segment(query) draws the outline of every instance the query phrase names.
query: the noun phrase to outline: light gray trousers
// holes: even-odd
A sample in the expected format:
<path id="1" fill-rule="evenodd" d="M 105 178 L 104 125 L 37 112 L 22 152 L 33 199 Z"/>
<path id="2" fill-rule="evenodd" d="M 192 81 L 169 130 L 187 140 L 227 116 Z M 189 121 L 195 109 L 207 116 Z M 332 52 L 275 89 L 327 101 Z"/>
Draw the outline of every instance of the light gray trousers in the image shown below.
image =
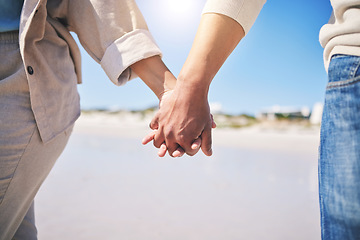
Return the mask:
<path id="1" fill-rule="evenodd" d="M 34 205 L 33 200 L 39 188 L 49 173 L 67 143 L 72 128 L 64 132 L 50 142 L 45 144 L 41 140 L 31 107 L 29 90 L 24 68 L 20 54 L 17 31 L 10 33 L 0 33 L 0 150 L 0 240 L 32 240 L 37 239 L 37 231 L 35 226 L 34 213 Z"/>

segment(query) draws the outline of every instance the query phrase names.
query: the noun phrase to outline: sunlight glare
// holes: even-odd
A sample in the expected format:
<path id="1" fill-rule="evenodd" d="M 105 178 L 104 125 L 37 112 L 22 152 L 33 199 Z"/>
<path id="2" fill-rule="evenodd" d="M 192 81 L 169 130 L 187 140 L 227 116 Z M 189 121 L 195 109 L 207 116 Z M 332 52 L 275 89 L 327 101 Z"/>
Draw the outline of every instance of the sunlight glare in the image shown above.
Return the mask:
<path id="1" fill-rule="evenodd" d="M 196 5 L 196 1 L 192 0 L 168 0 L 164 2 L 165 4 L 165 8 L 171 14 L 175 14 L 172 16 L 182 18 L 187 16 L 188 14 L 189 13 L 194 11 L 194 8 L 198 7 Z"/>

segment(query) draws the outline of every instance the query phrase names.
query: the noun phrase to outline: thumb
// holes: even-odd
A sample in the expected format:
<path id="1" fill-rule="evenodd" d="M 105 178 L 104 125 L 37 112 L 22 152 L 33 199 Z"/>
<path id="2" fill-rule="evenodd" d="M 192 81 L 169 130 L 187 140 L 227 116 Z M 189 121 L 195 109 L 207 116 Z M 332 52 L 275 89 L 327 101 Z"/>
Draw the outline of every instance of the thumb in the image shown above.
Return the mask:
<path id="1" fill-rule="evenodd" d="M 158 112 L 153 119 L 151 121 L 149 125 L 149 127 L 153 130 L 155 130 L 159 128 L 159 121 Z"/>
<path id="2" fill-rule="evenodd" d="M 204 130 L 201 136 L 202 144 L 201 143 L 201 148 L 203 152 L 206 156 L 211 156 L 212 154 L 212 139 L 211 126 L 207 126 Z"/>
<path id="3" fill-rule="evenodd" d="M 212 122 L 212 128 L 216 128 L 217 126 L 215 120 L 214 122 L 214 118 L 212 114 L 210 114 Z"/>

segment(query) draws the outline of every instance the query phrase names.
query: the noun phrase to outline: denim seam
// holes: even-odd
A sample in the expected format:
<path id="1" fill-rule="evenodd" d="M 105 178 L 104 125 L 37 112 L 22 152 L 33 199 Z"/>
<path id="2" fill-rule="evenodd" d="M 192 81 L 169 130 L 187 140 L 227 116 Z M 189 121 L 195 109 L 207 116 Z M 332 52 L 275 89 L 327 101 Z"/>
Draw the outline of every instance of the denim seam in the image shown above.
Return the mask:
<path id="1" fill-rule="evenodd" d="M 321 182 L 322 170 L 321 165 L 322 153 L 321 151 L 322 141 L 320 140 L 320 144 L 318 150 L 318 185 L 319 197 L 318 202 L 319 200 L 320 213 L 320 217 L 321 233 L 321 237 L 323 240 L 324 236 L 324 231 L 326 223 L 325 222 L 324 215 L 323 210 L 324 212 L 323 199 L 321 191 L 322 181 Z M 321 130 L 320 135 L 320 139 L 322 139 L 323 139 L 323 134 Z"/>
<path id="2" fill-rule="evenodd" d="M 34 130 L 29 139 L 29 140 L 20 157 L 18 163 L 17 163 L 13 173 L 13 176 L 11 176 L 11 179 L 7 186 L 2 199 L 0 201 L 0 207 L 1 205 L 2 204 L 8 190 L 14 177 L 16 171 L 29 145 L 36 131 L 37 127 L 35 125 Z"/>
<path id="3" fill-rule="evenodd" d="M 331 89 L 337 87 L 347 86 L 353 84 L 354 84 L 360 81 L 360 76 L 357 77 L 349 80 L 334 82 L 327 83 L 329 84 L 327 86 L 326 89 Z"/>
<path id="4" fill-rule="evenodd" d="M 357 63 L 356 67 L 353 72 L 352 74 L 353 78 L 356 78 L 358 76 L 354 75 L 359 71 L 360 65 L 360 59 Z"/>

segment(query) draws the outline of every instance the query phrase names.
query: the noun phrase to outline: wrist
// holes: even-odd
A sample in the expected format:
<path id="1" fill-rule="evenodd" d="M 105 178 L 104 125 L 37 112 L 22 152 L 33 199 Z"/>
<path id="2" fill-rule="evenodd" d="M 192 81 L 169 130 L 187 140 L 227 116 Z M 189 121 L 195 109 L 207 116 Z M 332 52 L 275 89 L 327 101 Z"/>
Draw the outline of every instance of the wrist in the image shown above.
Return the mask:
<path id="1" fill-rule="evenodd" d="M 200 95 L 205 95 L 207 98 L 208 91 L 213 78 L 215 75 L 211 69 L 213 69 L 209 63 L 209 59 L 205 58 L 200 58 L 201 59 L 199 62 L 199 58 L 193 56 L 190 52 L 189 56 L 180 72 L 177 81 L 177 87 L 179 86 L 189 91 L 197 92 Z"/>
<path id="2" fill-rule="evenodd" d="M 162 95 L 167 91 L 171 90 L 175 87 L 176 83 L 176 78 L 164 64 L 159 56 L 154 56 L 142 60 L 130 66 L 132 69 L 144 82 L 154 93 L 158 99 L 161 99 Z"/>
<path id="3" fill-rule="evenodd" d="M 200 98 L 207 98 L 211 81 L 207 78 L 201 74 L 188 74 L 190 75 L 184 74 L 180 74 L 178 77 L 177 81 L 176 88 L 181 91 L 184 95 L 189 94 L 193 96 L 197 96 Z"/>
<path id="4" fill-rule="evenodd" d="M 168 70 L 169 71 L 165 72 L 164 77 L 162 84 L 162 90 L 161 92 L 157 94 L 158 98 L 160 99 L 159 97 L 162 97 L 163 94 L 170 91 L 174 90 L 175 87 L 177 83 L 177 80 L 175 76 Z"/>

